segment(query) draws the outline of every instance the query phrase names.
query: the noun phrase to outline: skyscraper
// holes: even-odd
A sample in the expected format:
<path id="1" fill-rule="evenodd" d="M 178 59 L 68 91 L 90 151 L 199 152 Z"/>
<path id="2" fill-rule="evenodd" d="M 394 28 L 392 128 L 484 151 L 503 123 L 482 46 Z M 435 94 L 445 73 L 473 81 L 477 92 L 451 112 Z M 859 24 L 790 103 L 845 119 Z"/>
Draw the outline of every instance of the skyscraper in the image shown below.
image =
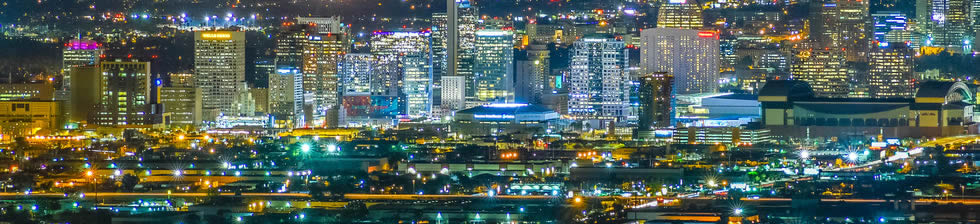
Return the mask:
<path id="1" fill-rule="evenodd" d="M 430 31 L 391 31 L 389 32 L 373 32 L 371 39 L 371 53 L 378 58 L 378 73 L 371 80 L 377 84 L 378 88 L 371 88 L 376 92 L 392 96 L 393 92 L 400 96 L 399 104 L 404 106 L 404 113 L 410 117 L 425 117 L 430 115 L 432 103 L 432 55 L 430 46 L 431 36 Z"/>
<path id="2" fill-rule="evenodd" d="M 512 102 L 514 99 L 514 91 L 513 87 L 514 77 L 513 73 L 514 67 L 513 38 L 513 33 L 501 30 L 481 30 L 476 33 L 477 37 L 476 50 L 477 55 L 474 66 L 474 76 L 476 81 L 477 93 L 477 98 L 480 101 L 495 102 Z"/>
<path id="3" fill-rule="evenodd" d="M 473 72 L 475 53 L 476 32 L 479 19 L 477 9 L 470 6 L 469 0 L 447 0 L 447 6 L 456 6 L 447 8 L 447 13 L 433 13 L 432 24 L 433 77 L 433 85 L 435 89 L 441 89 L 441 76 L 462 76 L 470 80 L 467 84 L 467 97 L 475 97 L 475 90 Z M 439 96 L 441 91 L 435 91 Z M 457 27 L 452 30 L 448 27 Z"/>
<path id="4" fill-rule="evenodd" d="M 657 23 L 657 28 L 670 28 L 693 29 L 701 29 L 703 26 L 702 10 L 700 5 L 694 0 L 671 0 L 667 1 L 662 1 L 658 12 Z"/>
<path id="5" fill-rule="evenodd" d="M 821 48 L 834 48 L 843 50 L 848 61 L 866 61 L 867 57 L 866 52 L 870 49 L 871 35 L 869 25 L 869 1 L 865 0 L 821 0 L 811 2 L 811 38 L 816 40 Z"/>
<path id="6" fill-rule="evenodd" d="M 98 64 L 103 52 L 98 43 L 93 40 L 88 40 L 74 39 L 65 44 L 65 49 L 63 50 L 62 65 L 62 71 L 64 74 L 64 79 L 63 81 L 65 90 L 70 90 L 71 70 L 76 67 Z"/>
<path id="7" fill-rule="evenodd" d="M 106 126 L 147 125 L 153 122 L 150 105 L 158 103 L 151 101 L 151 95 L 150 62 L 126 62 L 118 60 L 110 62 L 106 61 L 100 63 L 102 74 L 100 78 L 102 85 L 101 101 L 96 110 L 97 111 L 89 123 Z"/>
<path id="8" fill-rule="evenodd" d="M 307 79 L 303 71 L 305 66 L 304 53 L 307 49 L 307 44 L 310 38 L 306 29 L 309 25 L 302 24 L 288 27 L 276 35 L 276 43 L 274 64 L 275 72 L 269 75 L 269 111 L 277 120 L 277 126 L 286 127 L 300 127 L 306 124 L 307 119 L 314 119 L 305 117 L 304 108 L 305 97 L 304 90 L 304 83 Z M 315 68 L 315 60 L 310 60 Z M 316 83 L 312 79 L 310 83 Z"/>
<path id="9" fill-rule="evenodd" d="M 300 68 L 283 65 L 278 68 L 275 74 L 269 74 L 269 110 L 273 117 L 283 121 L 282 123 L 277 123 L 277 126 L 288 127 L 298 127 L 305 124 L 303 109 L 304 100 L 303 87 L 303 77 Z"/>
<path id="10" fill-rule="evenodd" d="M 914 69 L 913 50 L 903 44 L 899 43 L 884 47 L 879 47 L 869 53 L 869 77 L 870 79 L 868 83 L 871 97 L 876 98 L 912 98 L 914 89 Z"/>
<path id="11" fill-rule="evenodd" d="M 946 47 L 952 49 L 958 49 L 969 45 L 969 31 L 971 19 L 969 14 L 970 10 L 969 6 L 971 0 L 931 0 L 929 6 L 929 10 L 932 26 L 931 41 L 926 41 L 927 45 Z"/>
<path id="12" fill-rule="evenodd" d="M 346 54 L 341 57 L 338 68 L 341 79 L 341 84 L 343 88 L 341 92 L 343 96 L 358 95 L 369 95 L 371 92 L 371 78 L 375 61 L 373 56 L 370 54 Z"/>
<path id="13" fill-rule="evenodd" d="M 369 119 L 372 112 L 371 96 L 371 92 L 372 77 L 376 63 L 375 57 L 370 54 L 347 54 L 342 56 L 338 68 L 341 80 L 342 92 L 341 90 L 343 108 L 345 112 L 347 124 L 355 123 L 361 120 Z"/>
<path id="14" fill-rule="evenodd" d="M 432 18 L 432 44 L 434 63 L 433 62 L 434 79 L 438 80 L 441 76 L 448 75 L 462 75 L 471 74 L 472 70 L 472 62 L 468 61 L 460 65 L 460 59 L 473 59 L 473 50 L 475 42 L 475 34 L 477 27 L 478 15 L 476 9 L 470 6 L 468 1 L 447 0 L 450 2 L 455 1 L 456 8 L 448 8 L 447 13 L 433 13 Z M 449 29 L 451 23 L 456 23 L 457 30 Z M 454 19 L 450 19 L 450 14 L 455 14 Z M 454 68 L 449 66 L 453 64 L 457 65 Z M 460 74 L 461 66 L 464 74 Z M 449 60 L 455 58 L 455 62 Z"/>
<path id="15" fill-rule="evenodd" d="M 460 110 L 465 109 L 466 103 L 465 91 L 466 85 L 466 81 L 465 77 L 461 76 L 447 76 L 443 77 L 442 102 L 442 107 L 449 111 L 456 111 Z"/>
<path id="16" fill-rule="evenodd" d="M 195 69 L 195 78 L 196 86 L 201 89 L 202 93 L 204 120 L 214 120 L 221 113 L 234 114 L 235 100 L 241 93 L 246 91 L 241 84 L 245 82 L 245 36 L 243 32 L 231 31 L 200 31 L 195 33 L 195 51 L 194 55 Z"/>
<path id="17" fill-rule="evenodd" d="M 338 60 L 340 56 L 348 52 L 348 43 L 347 36 L 342 33 L 328 33 L 324 34 L 307 34 L 308 39 L 304 45 L 303 50 L 303 88 L 305 93 L 312 93 L 313 97 L 314 107 L 316 116 L 325 114 L 328 109 L 339 106 L 339 77 L 337 71 Z"/>
<path id="18" fill-rule="evenodd" d="M 626 69 L 628 65 L 628 56 L 624 41 L 612 37 L 602 36 L 588 36 L 576 41 L 573 45 L 567 83 L 569 92 L 568 107 L 568 112 L 574 119 L 606 119 L 625 120 L 628 115 L 629 101 L 629 77 Z"/>
<path id="19" fill-rule="evenodd" d="M 640 63 L 641 72 L 648 73 L 666 72 L 675 78 L 675 90 L 678 94 L 707 93 L 717 92 L 718 87 L 720 58 L 718 34 L 714 32 L 683 29 L 663 28 L 654 28 L 641 31 L 641 59 Z"/>
<path id="20" fill-rule="evenodd" d="M 908 25 L 909 21 L 905 14 L 895 11 L 886 11 L 872 14 L 874 25 L 874 40 L 881 45 L 881 43 L 898 44 L 904 45 L 907 43 L 911 43 L 912 39 L 912 34 Z M 873 50 L 876 46 L 872 46 Z M 886 46 L 889 44 L 883 44 Z"/>
<path id="21" fill-rule="evenodd" d="M 172 86 L 160 88 L 160 100 L 165 112 L 170 114 L 169 119 L 167 123 L 172 127 L 182 128 L 186 130 L 192 130 L 193 127 L 201 124 L 202 101 L 201 91 L 197 88 L 191 87 L 179 87 Z"/>
<path id="22" fill-rule="evenodd" d="M 70 105 L 66 105 L 69 111 L 69 121 L 74 122 L 86 122 L 90 120 L 92 114 L 94 114 L 93 110 L 100 104 L 102 98 L 103 90 L 102 73 L 100 64 L 84 66 L 72 68 L 72 72 L 74 77 L 71 81 L 71 85 L 75 87 L 71 89 L 69 101 L 71 102 Z"/>
<path id="23" fill-rule="evenodd" d="M 672 125 L 671 121 L 673 118 L 673 101 L 674 97 L 673 84 L 673 76 L 666 73 L 652 73 L 639 76 L 640 85 L 638 93 L 639 102 L 638 125 L 639 131 L 649 131 L 657 128 L 668 127 Z"/>
<path id="24" fill-rule="evenodd" d="M 527 46 L 527 59 L 530 63 L 530 83 L 526 86 L 531 89 L 527 90 L 530 93 L 527 102 L 535 103 L 539 103 L 542 96 L 550 90 L 547 83 L 548 78 L 551 74 L 550 61 L 550 51 L 545 44 L 534 43 Z"/>
<path id="25" fill-rule="evenodd" d="M 800 52 L 797 56 L 795 64 L 793 63 L 791 71 L 794 79 L 808 82 L 817 96 L 825 97 L 844 98 L 848 96 L 850 90 L 849 86 L 847 69 L 845 67 L 845 59 L 842 52 L 833 50 L 813 50 Z"/>
<path id="26" fill-rule="evenodd" d="M 62 57 L 62 75 L 63 73 L 62 85 L 55 94 L 55 99 L 63 101 L 62 106 L 68 111 L 69 121 L 74 122 L 83 121 L 87 119 L 86 117 L 80 117 L 71 115 L 75 110 L 69 109 L 73 107 L 72 102 L 72 85 L 73 69 L 78 67 L 98 65 L 100 61 L 103 51 L 97 42 L 90 40 L 74 39 L 65 44 Z"/>

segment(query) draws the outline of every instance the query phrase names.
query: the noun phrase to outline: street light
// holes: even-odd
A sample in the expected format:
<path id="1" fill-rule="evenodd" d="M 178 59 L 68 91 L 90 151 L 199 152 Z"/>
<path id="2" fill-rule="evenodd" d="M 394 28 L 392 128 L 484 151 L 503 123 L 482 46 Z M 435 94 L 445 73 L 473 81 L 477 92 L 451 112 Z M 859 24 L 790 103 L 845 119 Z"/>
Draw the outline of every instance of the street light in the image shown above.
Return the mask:
<path id="1" fill-rule="evenodd" d="M 311 146 L 307 144 L 303 144 L 301 147 L 302 152 L 307 153 L 311 150 Z"/>

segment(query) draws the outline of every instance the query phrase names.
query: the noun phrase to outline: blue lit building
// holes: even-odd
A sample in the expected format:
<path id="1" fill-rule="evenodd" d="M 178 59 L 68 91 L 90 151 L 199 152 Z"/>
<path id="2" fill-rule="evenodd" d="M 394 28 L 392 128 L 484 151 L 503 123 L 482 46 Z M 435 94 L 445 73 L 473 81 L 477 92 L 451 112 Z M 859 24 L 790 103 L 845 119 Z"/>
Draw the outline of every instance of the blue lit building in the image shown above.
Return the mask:
<path id="1" fill-rule="evenodd" d="M 451 129 L 458 134 L 464 136 L 481 136 L 502 135 L 514 133 L 526 133 L 530 134 L 547 132 L 552 122 L 559 120 L 559 114 L 552 110 L 541 106 L 525 104 L 488 104 L 455 112 L 454 122 Z"/>
<path id="2" fill-rule="evenodd" d="M 412 118 L 428 117 L 431 113 L 432 103 L 432 67 L 433 63 L 431 45 L 431 31 L 407 31 L 373 32 L 371 40 L 371 53 L 377 57 L 379 67 L 377 67 L 371 79 L 372 87 L 372 96 L 398 96 L 400 104 L 405 106 L 399 108 L 405 110 L 401 112 Z"/>
<path id="3" fill-rule="evenodd" d="M 874 25 L 874 39 L 878 44 L 880 46 L 887 46 L 890 44 L 907 43 L 911 43 L 911 33 L 908 24 L 907 25 L 908 19 L 904 13 L 895 11 L 886 11 L 872 14 Z"/>
<path id="4" fill-rule="evenodd" d="M 476 93 L 478 100 L 490 102 L 512 102 L 514 99 L 514 89 L 513 85 L 514 79 L 514 55 L 513 51 L 514 41 L 512 32 L 500 30 L 481 30 L 476 32 L 476 51 L 477 55 L 474 66 L 474 74 L 476 82 Z"/>

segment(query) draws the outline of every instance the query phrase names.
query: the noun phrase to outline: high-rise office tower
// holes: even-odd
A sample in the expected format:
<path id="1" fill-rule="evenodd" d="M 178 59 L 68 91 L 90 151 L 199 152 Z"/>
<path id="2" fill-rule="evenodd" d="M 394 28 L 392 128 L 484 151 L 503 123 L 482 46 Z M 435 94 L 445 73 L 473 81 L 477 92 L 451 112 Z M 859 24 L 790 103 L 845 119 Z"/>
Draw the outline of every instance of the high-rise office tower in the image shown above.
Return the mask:
<path id="1" fill-rule="evenodd" d="M 971 0 L 931 0 L 929 3 L 929 13 L 932 25 L 931 40 L 926 41 L 926 45 L 939 46 L 954 49 L 971 46 L 969 41 L 970 37 L 969 33 L 972 19 L 970 16 L 970 7 Z"/>
<path id="2" fill-rule="evenodd" d="M 246 91 L 241 84 L 245 82 L 245 36 L 243 32 L 231 31 L 200 31 L 195 33 L 195 46 L 194 57 L 196 86 L 201 89 L 202 93 L 204 120 L 213 120 L 221 113 L 230 114 L 235 113 L 235 100 L 241 93 Z"/>
<path id="3" fill-rule="evenodd" d="M 310 27 L 310 32 L 315 34 L 342 33 L 349 33 L 348 27 L 342 22 L 340 17 L 303 17 L 301 16 L 296 18 L 298 25 Z"/>
<path id="4" fill-rule="evenodd" d="M 461 76 L 447 76 L 443 78 L 442 101 L 442 107 L 449 111 L 456 111 L 460 110 L 465 109 L 466 103 L 466 91 L 465 93 L 466 85 L 466 81 L 465 77 Z"/>
<path id="5" fill-rule="evenodd" d="M 868 84 L 871 97 L 876 98 L 912 98 L 914 89 L 914 69 L 913 50 L 903 44 L 899 43 L 890 45 L 886 47 L 878 47 L 869 53 L 869 80 Z"/>
<path id="6" fill-rule="evenodd" d="M 338 68 L 341 79 L 342 91 L 341 90 L 343 96 L 356 95 L 369 95 L 371 92 L 371 76 L 373 71 L 374 57 L 370 54 L 346 54 L 341 57 Z"/>
<path id="7" fill-rule="evenodd" d="M 376 71 L 380 72 L 371 79 L 378 84 L 378 89 L 373 88 L 375 92 L 391 95 L 393 89 L 401 99 L 399 105 L 404 105 L 404 113 L 410 117 L 426 117 L 430 115 L 432 104 L 432 72 L 431 33 L 427 31 L 392 31 L 388 32 L 373 32 L 371 39 L 371 53 L 377 57 L 379 67 Z"/>
<path id="8" fill-rule="evenodd" d="M 100 103 L 96 107 L 96 112 L 89 123 L 105 126 L 145 125 L 152 124 L 153 120 L 151 116 L 151 104 L 158 104 L 151 99 L 150 62 L 126 62 L 118 60 L 113 62 L 105 61 L 100 63 L 102 90 Z"/>
<path id="9" fill-rule="evenodd" d="M 528 85 L 531 88 L 529 92 L 531 97 L 526 101 L 533 103 L 539 103 L 543 95 L 550 91 L 549 85 L 547 83 L 548 78 L 551 74 L 550 61 L 550 51 L 545 44 L 537 43 L 533 43 L 527 46 L 527 60 L 532 63 L 530 72 L 532 84 Z"/>
<path id="10" fill-rule="evenodd" d="M 447 13 L 433 13 L 432 26 L 433 72 L 434 88 L 441 88 L 441 76 L 463 76 L 472 82 L 468 82 L 468 93 L 470 97 L 475 96 L 475 91 L 473 83 L 473 70 L 475 51 L 476 33 L 478 26 L 479 16 L 475 7 L 471 7 L 468 0 L 447 0 L 447 6 L 452 5 L 456 7 L 447 7 Z M 457 29 L 449 29 L 449 27 L 457 27 Z"/>
<path id="11" fill-rule="evenodd" d="M 969 14 L 970 18 L 973 23 L 971 24 L 974 32 L 979 31 L 980 31 L 980 0 L 970 0 L 970 9 Z M 976 44 L 976 40 L 975 38 L 974 44 Z"/>
<path id="12" fill-rule="evenodd" d="M 326 34 L 308 34 L 308 38 L 303 49 L 303 86 L 304 92 L 312 93 L 313 97 L 314 107 L 316 115 L 324 115 L 328 109 L 339 106 L 339 77 L 337 71 L 338 60 L 340 56 L 348 52 L 348 43 L 347 36 L 342 33 L 328 33 Z"/>
<path id="13" fill-rule="evenodd" d="M 843 50 L 848 61 L 866 61 L 871 39 L 871 29 L 868 27 L 869 23 L 869 1 L 865 0 L 822 0 L 811 2 L 811 38 L 816 40 L 821 48 L 833 48 Z"/>
<path id="14" fill-rule="evenodd" d="M 661 28 L 654 28 L 641 31 L 641 59 L 640 63 L 641 72 L 648 73 L 665 72 L 674 76 L 675 82 L 675 90 L 678 94 L 709 93 L 717 92 L 718 88 L 720 55 L 718 34 L 710 31 L 701 31 L 685 29 Z"/>
<path id="15" fill-rule="evenodd" d="M 513 72 L 514 68 L 513 33 L 508 31 L 498 30 L 481 30 L 476 33 L 477 37 L 476 50 L 477 55 L 474 66 L 474 76 L 476 81 L 477 97 L 478 101 L 495 102 L 512 102 L 514 98 L 514 88 L 513 90 L 514 77 Z"/>
<path id="16" fill-rule="evenodd" d="M 638 128 L 642 131 L 649 131 L 658 128 L 668 127 L 672 125 L 673 113 L 673 101 L 674 97 L 673 86 L 673 76 L 666 73 L 652 73 L 639 76 L 639 83 L 638 100 L 639 98 Z"/>
<path id="17" fill-rule="evenodd" d="M 409 56 L 401 58 L 403 83 L 402 89 L 405 102 L 405 114 L 412 118 L 424 118 L 431 116 L 433 99 L 432 90 L 432 76 L 431 65 L 432 63 L 430 55 L 426 53 Z"/>
<path id="18" fill-rule="evenodd" d="M 165 112 L 170 114 L 167 124 L 171 127 L 182 128 L 186 130 L 193 130 L 194 127 L 202 123 L 202 97 L 200 89 L 192 87 L 179 87 L 172 86 L 160 88 L 160 100 Z"/>
<path id="19" fill-rule="evenodd" d="M 897 11 L 883 11 L 871 15 L 874 23 L 874 40 L 877 42 L 879 46 L 887 46 L 890 44 L 898 44 L 905 45 L 912 42 L 912 33 L 908 24 L 909 21 L 905 14 Z M 872 46 L 873 49 L 878 46 Z"/>
<path id="20" fill-rule="evenodd" d="M 607 119 L 624 120 L 629 114 L 629 77 L 627 69 L 628 63 L 628 54 L 623 41 L 610 36 L 588 36 L 576 41 L 573 45 L 567 83 L 568 89 L 568 112 L 574 119 Z"/>
<path id="21" fill-rule="evenodd" d="M 65 85 L 63 89 L 70 90 L 71 70 L 76 67 L 92 65 L 98 64 L 102 55 L 103 51 L 95 40 L 87 40 L 75 39 L 70 41 L 65 45 L 65 49 L 63 50 L 62 67 L 62 71 L 64 74 L 64 80 L 62 81 Z"/>
<path id="22" fill-rule="evenodd" d="M 532 91 L 534 87 L 543 83 L 536 83 L 534 80 L 536 75 L 538 75 L 535 68 L 535 62 L 528 60 L 517 60 L 515 64 L 514 81 L 514 102 L 527 103 L 531 103 L 534 97 Z"/>
<path id="23" fill-rule="evenodd" d="M 86 121 L 87 117 L 81 117 L 82 120 L 78 120 L 78 117 L 70 115 L 74 110 L 71 109 L 73 100 L 71 101 L 73 69 L 77 67 L 97 65 L 100 61 L 103 51 L 97 42 L 92 40 L 75 39 L 68 42 L 62 52 L 62 74 L 63 76 L 61 88 L 58 89 L 55 94 L 55 100 L 64 101 L 62 105 L 68 112 L 70 122 Z"/>
<path id="24" fill-rule="evenodd" d="M 303 70 L 304 66 L 304 52 L 309 39 L 306 28 L 310 25 L 301 24 L 287 27 L 283 31 L 277 34 L 276 39 L 275 57 L 274 62 L 275 72 L 269 75 L 269 95 L 270 99 L 269 104 L 270 113 L 278 120 L 287 123 L 277 123 L 276 126 L 287 127 L 300 127 L 305 124 L 307 119 L 303 110 L 305 101 L 304 88 L 304 81 L 306 81 Z"/>
<path id="25" fill-rule="evenodd" d="M 693 29 L 701 29 L 703 25 L 702 9 L 696 0 L 670 0 L 668 1 L 664 1 L 663 0 L 658 12 L 657 23 L 657 28 L 670 28 Z"/>
<path id="26" fill-rule="evenodd" d="M 74 77 L 71 81 L 71 85 L 75 87 L 71 89 L 69 101 L 71 101 L 70 105 L 66 105 L 69 112 L 69 121 L 74 122 L 86 122 L 90 120 L 92 114 L 94 114 L 93 110 L 100 104 L 103 92 L 102 90 L 103 86 L 102 77 L 102 73 L 100 65 L 94 65 L 84 66 L 72 68 L 72 72 Z"/>
<path id="27" fill-rule="evenodd" d="M 300 68 L 283 65 L 277 69 L 275 74 L 269 74 L 269 113 L 278 120 L 288 121 L 288 123 L 280 123 L 276 126 L 287 127 L 298 127 L 305 124 L 303 109 L 304 100 L 303 85 L 303 76 Z"/>
<path id="28" fill-rule="evenodd" d="M 370 54 L 347 54 L 342 56 L 338 65 L 341 82 L 341 86 L 342 104 L 345 111 L 346 119 L 348 124 L 369 118 L 373 110 L 371 102 L 371 80 L 376 62 L 375 57 Z"/>
<path id="29" fill-rule="evenodd" d="M 792 65 L 791 73 L 794 79 L 805 81 L 813 88 L 815 95 L 822 97 L 846 98 L 850 92 L 847 69 L 845 66 L 845 59 L 842 52 L 833 50 L 813 50 L 802 52 L 797 55 L 796 60 Z"/>

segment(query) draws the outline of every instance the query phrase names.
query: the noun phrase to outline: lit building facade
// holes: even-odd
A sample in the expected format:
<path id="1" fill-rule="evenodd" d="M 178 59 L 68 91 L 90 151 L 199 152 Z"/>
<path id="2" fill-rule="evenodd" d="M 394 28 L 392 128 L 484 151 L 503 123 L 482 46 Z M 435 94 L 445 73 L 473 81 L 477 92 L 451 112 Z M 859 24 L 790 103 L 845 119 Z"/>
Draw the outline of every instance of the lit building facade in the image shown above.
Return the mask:
<path id="1" fill-rule="evenodd" d="M 644 29 L 641 33 L 641 53 L 640 67 L 641 72 L 650 73 L 664 72 L 673 75 L 675 80 L 675 91 L 679 94 L 710 93 L 718 92 L 720 54 L 718 33 L 685 29 L 661 28 L 653 29 Z"/>
<path id="2" fill-rule="evenodd" d="M 102 83 L 101 103 L 97 107 L 94 117 L 89 123 L 104 126 L 135 126 L 152 124 L 151 111 L 150 105 L 158 102 L 151 102 L 151 75 L 149 62 L 128 62 L 118 61 L 108 62 L 104 61 L 100 63 L 102 75 L 100 79 Z"/>
<path id="3" fill-rule="evenodd" d="M 639 106 L 638 120 L 639 124 L 638 131 L 651 131 L 660 128 L 668 127 L 672 126 L 673 114 L 674 96 L 673 85 L 674 79 L 672 75 L 665 73 L 652 73 L 639 76 L 640 87 L 638 92 Z"/>
<path id="4" fill-rule="evenodd" d="M 624 41 L 611 37 L 597 36 L 590 36 L 578 40 L 574 44 L 571 55 L 570 70 L 567 77 L 568 99 L 568 113 L 572 118 L 579 119 L 625 120 L 629 115 L 629 97 L 630 83 L 627 69 L 628 63 L 628 56 Z"/>
<path id="5" fill-rule="evenodd" d="M 169 114 L 163 123 L 173 128 L 182 128 L 186 130 L 191 130 L 202 123 L 202 97 L 201 92 L 198 88 L 188 87 L 164 87 L 160 89 L 160 100 L 165 112 Z"/>
<path id="6" fill-rule="evenodd" d="M 530 78 L 532 82 L 529 86 L 531 87 L 528 102 L 533 103 L 540 103 L 543 95 L 550 92 L 552 88 L 548 81 L 551 74 L 550 54 L 551 52 L 545 44 L 531 44 L 526 47 L 527 55 L 527 60 L 531 62 Z"/>
<path id="7" fill-rule="evenodd" d="M 911 98 L 914 90 L 914 61 L 913 57 L 914 51 L 910 48 L 901 43 L 885 47 L 878 47 L 869 53 L 869 90 L 872 98 Z"/>
<path id="8" fill-rule="evenodd" d="M 694 0 L 669 0 L 664 2 L 663 0 L 658 12 L 657 23 L 657 28 L 669 28 L 692 29 L 701 29 L 703 26 L 702 7 Z"/>
<path id="9" fill-rule="evenodd" d="M 374 70 L 373 68 L 375 63 L 374 57 L 370 54 L 346 54 L 342 56 L 338 67 L 341 79 L 342 91 L 342 96 L 357 95 L 369 95 L 371 92 L 371 77 Z"/>
<path id="10" fill-rule="evenodd" d="M 219 113 L 234 113 L 236 97 L 247 90 L 240 84 L 245 82 L 245 36 L 244 32 L 228 31 L 200 31 L 195 33 L 195 49 L 194 53 L 195 77 L 196 86 L 202 90 L 203 106 L 205 112 L 204 120 L 213 120 Z"/>
<path id="11" fill-rule="evenodd" d="M 811 37 L 819 43 L 821 48 L 834 48 L 843 50 L 848 61 L 866 61 L 869 48 L 871 41 L 871 32 L 869 26 L 869 1 L 865 0 L 822 0 L 818 1 L 811 1 L 811 13 L 816 14 L 811 16 Z"/>
<path id="12" fill-rule="evenodd" d="M 404 113 L 410 117 L 416 118 L 430 116 L 432 104 L 432 54 L 430 46 L 431 36 L 430 31 L 392 31 L 390 32 L 373 32 L 371 39 L 371 53 L 378 57 L 379 67 L 373 81 L 382 89 L 373 89 L 382 92 L 386 96 L 396 95 L 401 99 L 399 104 L 405 105 Z"/>
<path id="13" fill-rule="evenodd" d="M 476 32 L 476 51 L 477 55 L 474 67 L 474 75 L 476 82 L 477 94 L 476 92 L 477 100 L 489 102 L 512 102 L 514 99 L 514 91 L 513 87 L 514 77 L 513 73 L 514 67 L 513 35 L 510 31 L 494 30 L 481 30 Z"/>
<path id="14" fill-rule="evenodd" d="M 68 42 L 62 52 L 62 73 L 63 77 L 61 86 L 56 93 L 56 99 L 64 101 L 63 106 L 71 109 L 73 100 L 71 101 L 73 69 L 85 66 L 96 66 L 100 62 L 103 55 L 103 50 L 97 42 L 93 40 L 74 39 Z M 70 119 L 73 121 L 83 121 L 88 118 L 83 118 L 82 120 Z M 71 112 L 73 111 L 68 109 L 69 117 Z"/>
<path id="15" fill-rule="evenodd" d="M 0 84 L 0 101 L 23 100 L 48 100 L 46 101 L 54 100 L 54 88 L 51 83 L 46 82 L 44 83 L 18 84 Z"/>
<path id="16" fill-rule="evenodd" d="M 462 76 L 443 76 L 442 96 L 442 102 L 441 106 L 448 111 L 456 111 L 464 109 L 466 105 L 466 78 Z"/>
<path id="17" fill-rule="evenodd" d="M 797 57 L 797 61 L 793 63 L 791 71 L 794 79 L 808 82 L 817 96 L 823 97 L 844 98 L 848 96 L 850 90 L 849 86 L 847 70 L 842 52 L 831 50 L 814 50 L 801 52 Z"/>
<path id="18" fill-rule="evenodd" d="M 339 57 L 348 52 L 348 43 L 347 36 L 342 33 L 329 33 L 325 34 L 308 34 L 308 39 L 303 48 L 303 86 L 304 92 L 312 94 L 314 106 L 315 114 L 319 115 L 326 114 L 326 110 L 339 106 L 339 78 L 337 68 Z"/>
<path id="19" fill-rule="evenodd" d="M 961 49 L 961 47 L 970 46 L 969 41 L 971 21 L 973 21 L 970 15 L 970 7 L 971 0 L 930 0 L 928 7 L 932 27 L 931 34 L 931 40 L 926 41 L 926 45 L 946 47 L 952 49 Z"/>
<path id="20" fill-rule="evenodd" d="M 304 96 L 303 91 L 303 78 L 301 70 L 297 67 L 281 66 L 276 71 L 276 73 L 269 75 L 269 113 L 278 121 L 289 121 L 285 123 L 277 123 L 277 125 L 288 127 L 295 127 L 305 123 L 303 113 Z"/>
<path id="21" fill-rule="evenodd" d="M 59 130 L 59 126 L 60 106 L 58 101 L 0 101 L 0 135 L 0 139 L 7 140 L 11 140 L 10 136 L 27 136 L 39 134 L 49 134 Z"/>
<path id="22" fill-rule="evenodd" d="M 475 55 L 476 32 L 478 28 L 479 15 L 477 9 L 471 6 L 469 0 L 447 0 L 447 5 L 452 4 L 457 7 L 447 7 L 447 13 L 433 13 L 432 24 L 433 74 L 434 88 L 442 88 L 441 84 L 442 76 L 462 76 L 468 78 L 468 88 L 474 88 L 473 79 L 473 74 Z M 468 89 L 467 95 L 472 97 L 475 93 L 475 89 Z M 454 26 L 458 29 L 449 29 L 450 26 Z"/>
<path id="23" fill-rule="evenodd" d="M 912 33 L 908 24 L 909 20 L 905 14 L 897 11 L 886 11 L 872 14 L 874 25 L 874 40 L 877 42 L 879 46 L 886 46 L 890 44 L 901 44 L 912 43 Z M 873 49 L 876 46 L 872 46 Z"/>
<path id="24" fill-rule="evenodd" d="M 476 7 L 470 7 L 469 1 L 457 1 L 453 0 L 456 6 L 453 10 L 447 10 L 447 13 L 433 13 L 432 21 L 433 77 L 435 88 L 441 88 L 441 76 L 463 76 L 468 77 L 473 74 L 473 65 L 475 44 L 476 38 L 475 33 L 478 27 L 479 18 Z M 457 29 L 451 31 L 448 27 L 451 22 L 455 22 Z M 455 14 L 455 20 L 450 20 L 450 14 Z M 456 65 L 453 69 L 451 65 Z"/>

